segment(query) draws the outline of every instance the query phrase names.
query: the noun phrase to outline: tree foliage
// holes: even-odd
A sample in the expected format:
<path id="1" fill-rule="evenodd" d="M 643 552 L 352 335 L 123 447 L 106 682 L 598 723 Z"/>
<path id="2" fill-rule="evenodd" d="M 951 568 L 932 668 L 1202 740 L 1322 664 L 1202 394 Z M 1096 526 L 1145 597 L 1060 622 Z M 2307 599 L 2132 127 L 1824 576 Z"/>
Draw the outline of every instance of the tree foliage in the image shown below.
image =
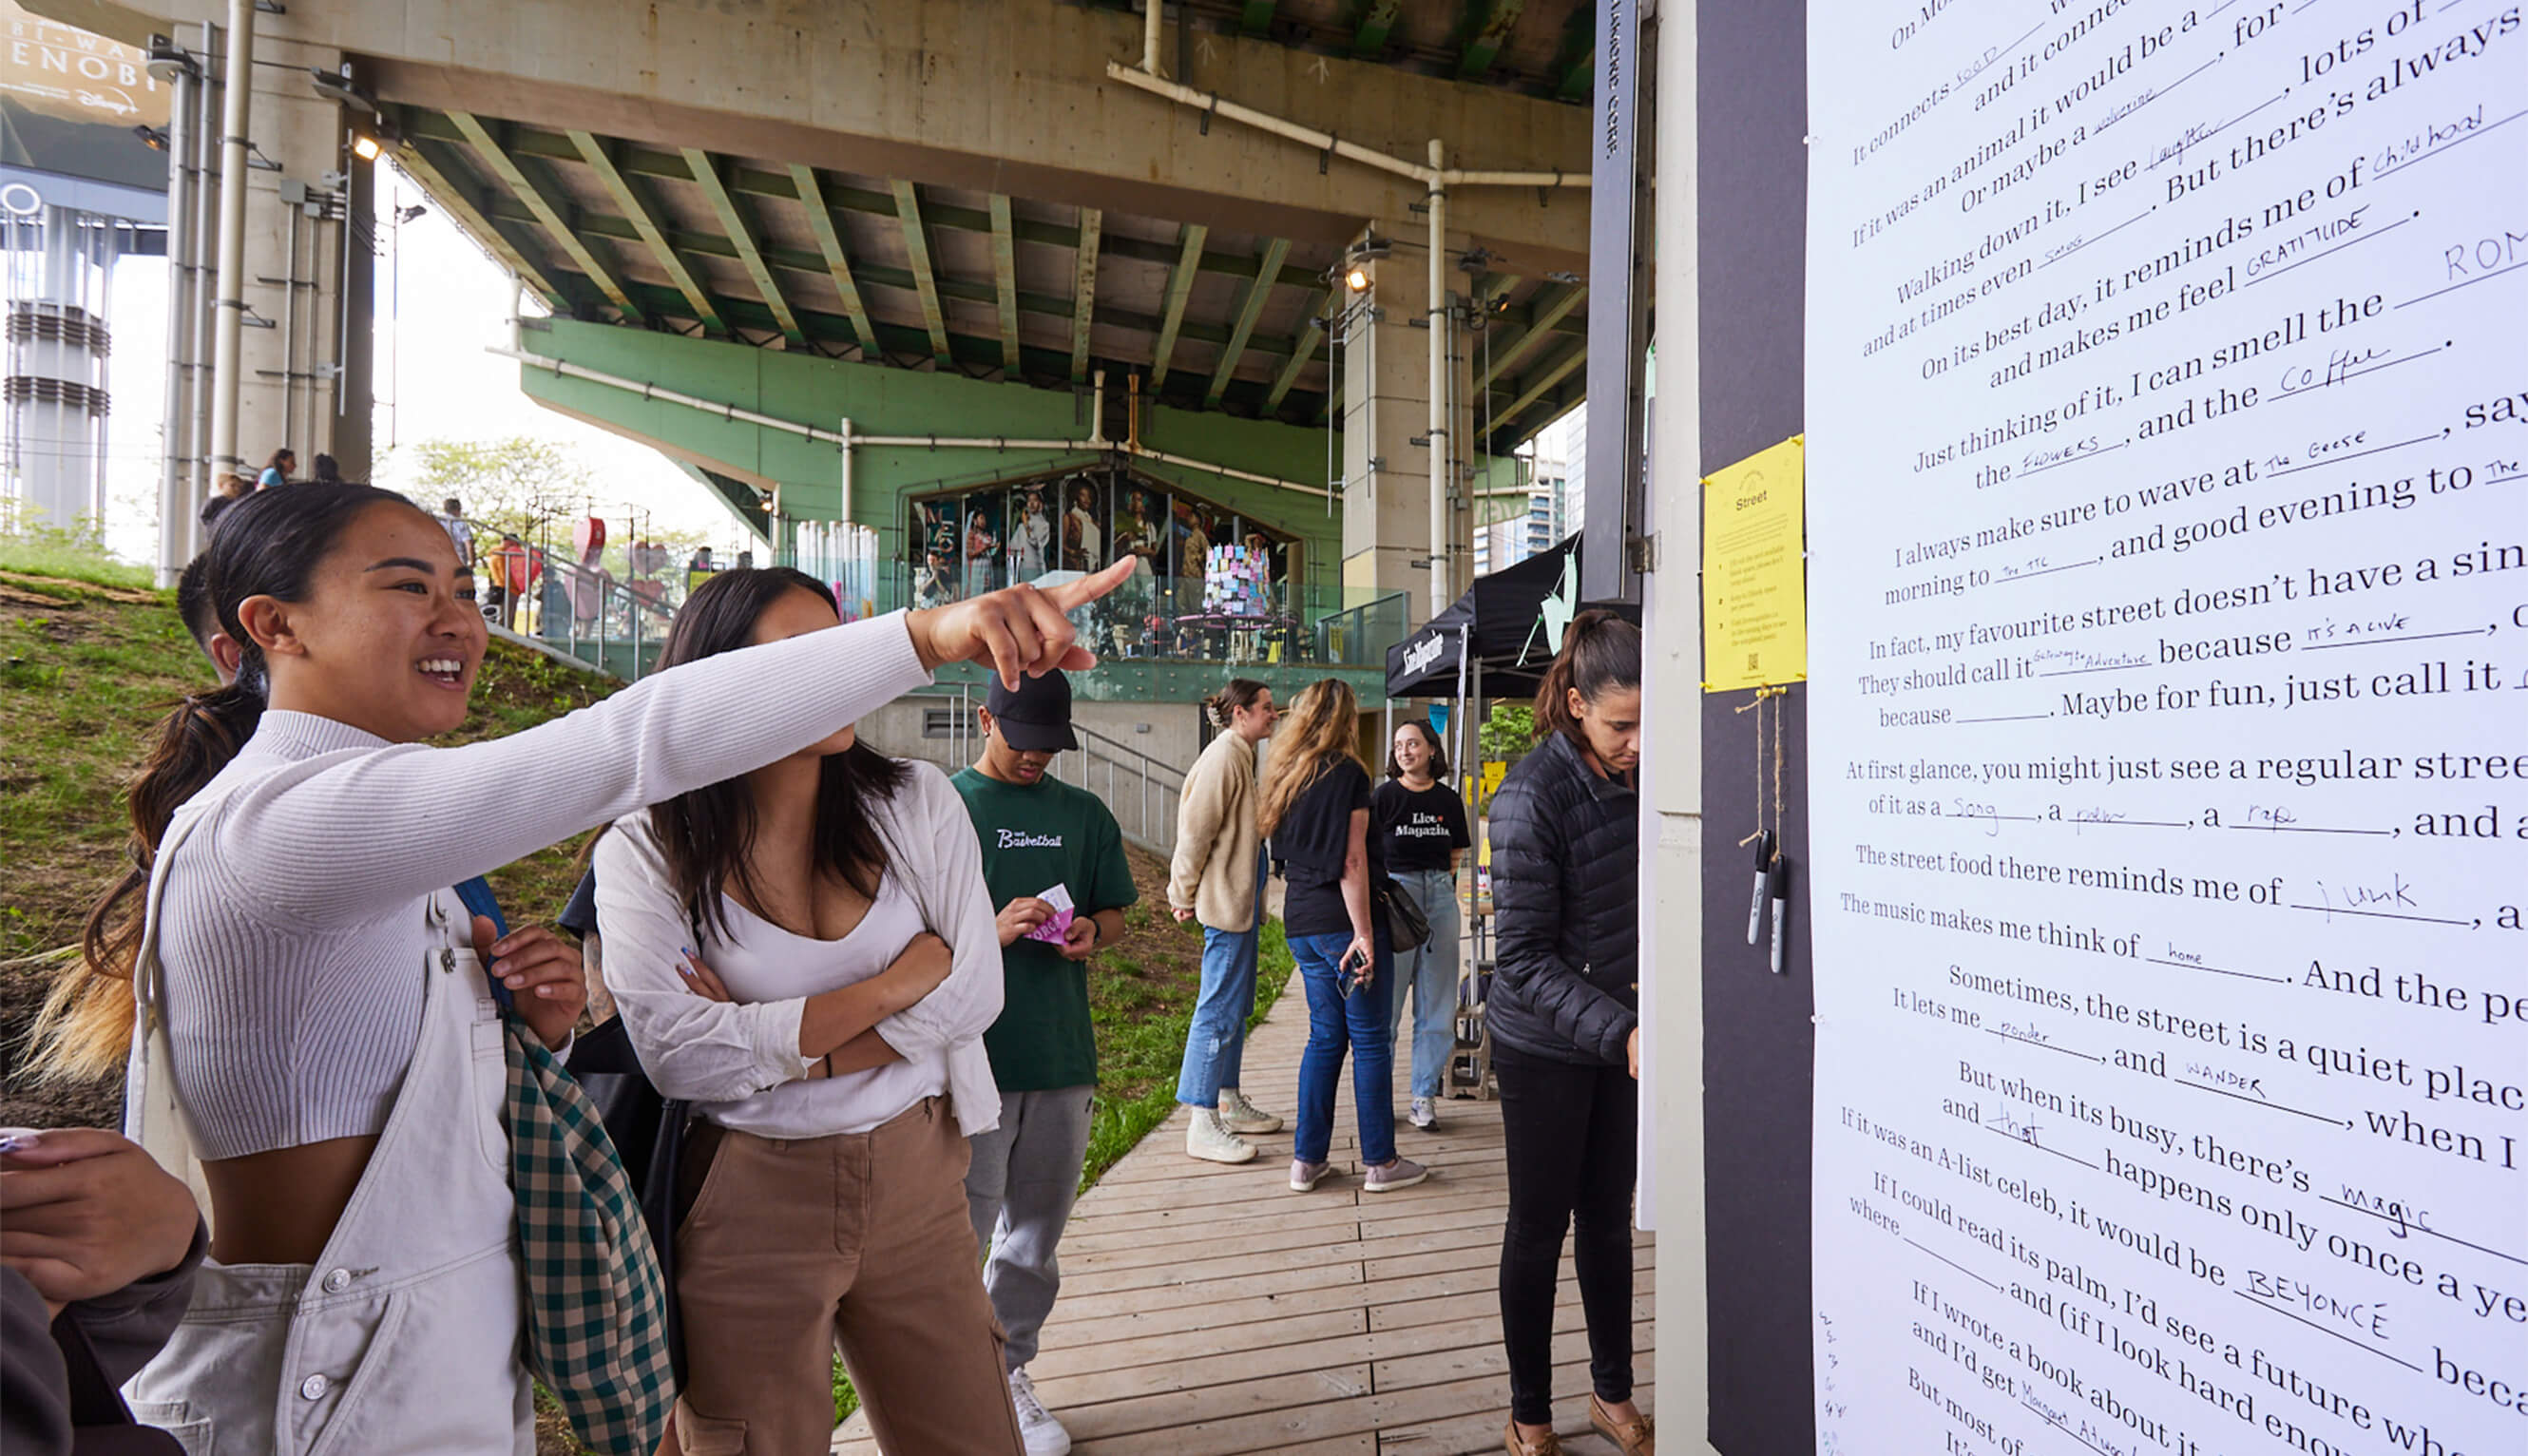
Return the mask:
<path id="1" fill-rule="evenodd" d="M 1487 761 L 1516 761 L 1533 744 L 1534 715 L 1532 706 L 1526 703 L 1497 702 L 1492 705 L 1479 731 L 1479 740 Z"/>
<path id="2" fill-rule="evenodd" d="M 572 554 L 572 527 L 587 514 L 607 515 L 596 497 L 600 483 L 594 471 L 562 444 L 527 435 L 480 441 L 434 438 L 409 446 L 413 468 L 411 494 L 425 508 L 436 511 L 447 497 L 460 500 L 464 516 L 497 537 L 507 532 L 566 558 Z M 629 548 L 637 528 L 631 519 L 607 518 L 607 542 L 601 564 L 618 581 L 629 577 Z M 707 532 L 650 527 L 638 534 L 667 549 L 671 574 L 710 537 Z"/>

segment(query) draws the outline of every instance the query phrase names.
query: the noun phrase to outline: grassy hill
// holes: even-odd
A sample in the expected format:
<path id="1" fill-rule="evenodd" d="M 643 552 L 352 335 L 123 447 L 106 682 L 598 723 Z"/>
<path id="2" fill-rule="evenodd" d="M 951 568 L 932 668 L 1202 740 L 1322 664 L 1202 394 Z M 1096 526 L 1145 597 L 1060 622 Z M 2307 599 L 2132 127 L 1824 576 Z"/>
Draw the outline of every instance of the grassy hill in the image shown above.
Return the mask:
<path id="1" fill-rule="evenodd" d="M 124 786 L 174 702 L 215 682 L 165 593 L 149 589 L 145 572 L 60 549 L 35 557 L 0 548 L 0 1126 L 119 1125 L 121 1085 L 115 1078 L 84 1086 L 33 1085 L 21 1072 L 24 1037 L 48 985 L 76 943 L 88 906 L 122 869 L 129 824 Z M 1165 909 L 1166 863 L 1136 850 L 1128 852 L 1142 902 L 1127 911 L 1127 935 L 1092 963 L 1091 1004 L 1102 1069 L 1084 1183 L 1092 1181 L 1172 1112 L 1178 1064 L 1199 982 L 1200 926 L 1174 921 Z M 502 641 L 493 642 L 465 726 L 443 742 L 455 744 L 518 731 L 602 699 L 619 686 Z M 513 921 L 551 918 L 576 882 L 576 843 L 543 851 L 495 874 L 491 881 Z M 1291 966 L 1278 921 L 1266 925 L 1257 1019 L 1284 986 Z M 549 1412 L 542 1448 L 555 1454 L 577 1449 Z M 837 1420 L 854 1402 L 837 1367 Z"/>

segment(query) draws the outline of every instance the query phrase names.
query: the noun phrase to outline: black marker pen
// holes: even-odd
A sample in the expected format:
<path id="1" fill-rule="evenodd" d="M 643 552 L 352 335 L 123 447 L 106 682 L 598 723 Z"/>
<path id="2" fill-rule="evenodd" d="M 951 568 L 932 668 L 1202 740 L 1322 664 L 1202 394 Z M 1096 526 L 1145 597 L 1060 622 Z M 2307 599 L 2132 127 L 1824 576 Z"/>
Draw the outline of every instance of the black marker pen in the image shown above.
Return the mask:
<path id="1" fill-rule="evenodd" d="M 1787 904 L 1787 859 L 1777 858 L 1772 864 L 1768 878 L 1772 910 L 1771 923 L 1770 968 L 1776 975 L 1784 973 Z"/>
<path id="2" fill-rule="evenodd" d="M 1746 938 L 1748 946 L 1758 945 L 1763 919 L 1764 903 L 1766 897 L 1767 870 L 1774 858 L 1774 836 L 1771 830 L 1763 830 L 1758 837 L 1754 870 L 1754 880 Z"/>

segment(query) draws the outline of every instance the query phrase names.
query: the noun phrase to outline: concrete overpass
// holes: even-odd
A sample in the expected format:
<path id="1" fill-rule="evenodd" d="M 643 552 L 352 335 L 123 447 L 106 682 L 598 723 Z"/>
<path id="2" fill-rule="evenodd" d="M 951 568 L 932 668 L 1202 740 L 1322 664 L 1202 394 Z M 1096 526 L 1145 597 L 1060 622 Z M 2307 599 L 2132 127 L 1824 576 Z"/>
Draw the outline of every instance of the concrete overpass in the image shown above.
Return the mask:
<path id="1" fill-rule="evenodd" d="M 922 564 L 908 525 L 922 493 L 1107 466 L 1115 483 L 1170 491 L 1264 533 L 1322 604 L 1402 596 L 1412 619 L 1463 586 L 1485 488 L 1518 498 L 1503 456 L 1577 400 L 1584 381 L 1590 7 L 1571 0 L 1413 7 L 1349 0 L 1189 4 L 1152 19 L 1121 6 L 1008 0 L 884 0 L 857 5 L 623 0 L 455 0 L 278 6 L 34 0 L 47 15 L 123 38 L 171 33 L 219 81 L 233 26 L 252 25 L 252 147 L 281 170 L 249 173 L 241 306 L 248 319 L 341 316 L 340 338 L 294 344 L 249 326 L 238 340 L 237 455 L 282 441 L 366 464 L 367 150 L 382 148 L 552 312 L 519 346 L 577 375 L 521 362 L 517 378 L 541 401 L 659 446 L 782 550 L 801 522 L 864 524 L 900 594 Z M 302 217 L 351 232 L 347 247 L 298 236 Z M 843 434 L 925 444 L 840 446 Z"/>

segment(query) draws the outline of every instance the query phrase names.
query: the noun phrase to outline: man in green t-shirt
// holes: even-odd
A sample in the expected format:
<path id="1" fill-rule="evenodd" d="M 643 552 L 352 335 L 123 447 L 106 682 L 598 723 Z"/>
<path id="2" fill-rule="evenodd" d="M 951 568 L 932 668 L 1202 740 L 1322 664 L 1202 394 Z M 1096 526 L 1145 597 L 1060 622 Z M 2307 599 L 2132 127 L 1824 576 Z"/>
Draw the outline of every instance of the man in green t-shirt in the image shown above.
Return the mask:
<path id="1" fill-rule="evenodd" d="M 1048 776 L 1054 754 L 1075 748 L 1069 680 L 1056 670 L 1008 690 L 995 680 L 979 716 L 985 742 L 976 763 L 953 776 L 980 840 L 986 883 L 997 910 L 1005 978 L 1004 1011 L 983 1038 L 1003 1100 L 998 1128 L 974 1138 L 967 1191 L 978 1243 L 990 1252 L 983 1276 L 996 1315 L 1004 1327 L 1011 1393 L 1028 1456 L 1065 1456 L 1070 1435 L 1037 1399 L 1027 1370 L 1059 1288 L 1056 1251 L 1075 1200 L 1088 1142 L 1097 1061 L 1084 966 L 1097 949 L 1122 937 L 1124 909 L 1138 900 L 1115 818 L 1098 798 Z"/>

